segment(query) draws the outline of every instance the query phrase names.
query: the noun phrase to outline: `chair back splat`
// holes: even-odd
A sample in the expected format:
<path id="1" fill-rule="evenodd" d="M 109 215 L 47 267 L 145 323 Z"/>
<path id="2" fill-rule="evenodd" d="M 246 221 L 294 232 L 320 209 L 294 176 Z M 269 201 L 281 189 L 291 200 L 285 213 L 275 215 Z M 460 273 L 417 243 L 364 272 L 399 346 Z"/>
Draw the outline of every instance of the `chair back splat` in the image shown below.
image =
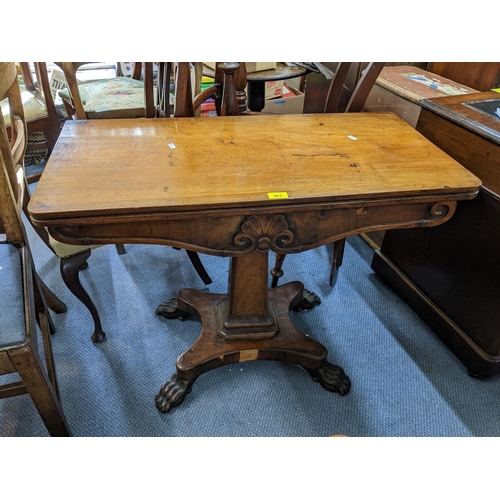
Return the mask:
<path id="1" fill-rule="evenodd" d="M 0 375 L 18 372 L 21 381 L 0 385 L 0 399 L 28 393 L 39 413 L 49 433 L 53 436 L 70 436 L 71 432 L 64 414 L 59 396 L 55 366 L 53 358 L 50 337 L 54 330 L 44 297 L 44 287 L 35 270 L 21 215 L 27 182 L 24 176 L 23 155 L 26 148 L 27 132 L 15 63 L 0 63 L 0 99 L 8 99 L 10 108 L 11 140 L 7 132 L 4 119 L 0 113 L 0 231 L 4 236 L 0 243 L 0 287 L 2 294 L 0 305 Z M 36 324 L 40 327 L 45 357 L 45 365 L 39 357 Z"/>
<path id="2" fill-rule="evenodd" d="M 345 83 L 348 73 L 353 63 L 348 63 L 342 62 L 338 64 L 336 71 L 329 88 L 324 108 L 324 113 L 353 112 L 361 112 L 369 94 L 385 63 L 375 62 L 370 62 L 357 82 L 354 90 L 350 91 L 346 88 Z M 347 94 L 348 98 L 347 104 L 344 109 L 341 109 L 341 97 Z"/>

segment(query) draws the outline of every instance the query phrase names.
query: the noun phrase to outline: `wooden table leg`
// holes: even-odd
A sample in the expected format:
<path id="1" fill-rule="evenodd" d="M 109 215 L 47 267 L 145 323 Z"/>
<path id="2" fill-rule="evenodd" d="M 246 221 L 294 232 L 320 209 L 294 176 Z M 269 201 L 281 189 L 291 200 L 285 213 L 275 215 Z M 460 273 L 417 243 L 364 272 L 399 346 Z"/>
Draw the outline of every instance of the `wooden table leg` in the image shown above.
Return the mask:
<path id="1" fill-rule="evenodd" d="M 177 359 L 175 373 L 161 388 L 155 399 L 156 407 L 164 413 L 181 404 L 195 381 L 201 374 L 227 364 L 257 360 L 271 360 L 295 363 L 306 369 L 313 378 L 329 391 L 347 395 L 350 388 L 350 381 L 341 368 L 326 361 L 327 351 L 324 346 L 301 333 L 292 323 L 289 315 L 290 309 L 302 298 L 303 284 L 297 281 L 269 290 L 267 282 L 268 262 L 268 252 L 255 252 L 231 259 L 228 294 L 215 294 L 189 289 L 180 290 L 177 297 L 178 305 L 181 310 L 200 318 L 203 330 L 197 341 Z"/>

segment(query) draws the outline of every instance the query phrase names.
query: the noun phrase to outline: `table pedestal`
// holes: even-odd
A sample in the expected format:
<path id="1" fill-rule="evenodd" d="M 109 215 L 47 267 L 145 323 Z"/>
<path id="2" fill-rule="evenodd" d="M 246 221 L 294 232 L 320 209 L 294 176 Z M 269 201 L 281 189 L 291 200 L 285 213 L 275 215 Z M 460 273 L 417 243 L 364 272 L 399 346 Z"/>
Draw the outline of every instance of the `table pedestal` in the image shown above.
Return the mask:
<path id="1" fill-rule="evenodd" d="M 254 360 L 271 360 L 295 363 L 305 368 L 308 373 L 327 390 L 345 395 L 350 391 L 350 381 L 341 368 L 326 361 L 327 350 L 324 346 L 304 335 L 292 324 L 289 313 L 292 307 L 302 299 L 303 284 L 297 281 L 269 290 L 267 281 L 268 253 L 256 251 L 249 254 L 232 258 L 229 276 L 229 294 L 214 294 L 185 288 L 177 294 L 178 308 L 199 318 L 202 324 L 202 332 L 197 341 L 177 359 L 175 373 L 161 388 L 155 399 L 157 408 L 164 413 L 181 404 L 197 378 L 202 374 L 215 368 L 229 364 Z"/>

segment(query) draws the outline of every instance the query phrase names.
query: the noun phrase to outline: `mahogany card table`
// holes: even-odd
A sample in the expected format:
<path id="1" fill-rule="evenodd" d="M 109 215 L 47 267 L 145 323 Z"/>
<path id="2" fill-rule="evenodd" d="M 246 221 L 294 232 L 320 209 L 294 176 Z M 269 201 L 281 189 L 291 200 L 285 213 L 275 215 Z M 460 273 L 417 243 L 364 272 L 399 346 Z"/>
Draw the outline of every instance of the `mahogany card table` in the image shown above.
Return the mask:
<path id="1" fill-rule="evenodd" d="M 160 389 L 155 398 L 157 408 L 164 413 L 182 403 L 198 376 L 226 364 L 258 360 L 274 360 L 299 364 L 328 391 L 347 394 L 351 381 L 341 368 L 327 361 L 327 348 L 299 331 L 290 320 L 289 311 L 301 298 L 304 285 L 297 280 L 269 290 L 269 250 L 283 254 L 303 252 L 359 232 L 440 225 L 452 217 L 458 200 L 474 199 L 482 181 L 393 114 L 355 113 L 350 114 L 268 115 L 206 118 L 91 120 L 66 122 L 28 207 L 34 222 L 47 227 L 53 237 L 70 244 L 141 243 L 162 244 L 231 259 L 227 294 L 216 294 L 190 289 L 178 291 L 178 308 L 201 319 L 202 331 L 195 343 L 177 359 L 174 374 Z"/>

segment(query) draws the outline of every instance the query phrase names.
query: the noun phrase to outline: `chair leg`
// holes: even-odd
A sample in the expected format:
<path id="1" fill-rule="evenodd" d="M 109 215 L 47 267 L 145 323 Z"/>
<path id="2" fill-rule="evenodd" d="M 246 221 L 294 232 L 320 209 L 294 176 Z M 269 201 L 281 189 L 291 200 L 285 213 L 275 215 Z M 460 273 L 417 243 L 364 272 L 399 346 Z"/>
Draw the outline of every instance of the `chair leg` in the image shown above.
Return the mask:
<path id="1" fill-rule="evenodd" d="M 186 250 L 188 256 L 195 269 L 206 286 L 212 283 L 212 281 L 210 277 L 206 271 L 202 263 L 198 254 L 194 251 Z"/>
<path id="2" fill-rule="evenodd" d="M 47 311 L 47 302 L 44 294 L 45 290 L 53 296 L 59 302 L 56 302 L 58 312 L 66 312 L 66 307 L 45 285 L 39 276 L 33 270 L 33 291 L 35 306 L 35 315 L 37 323 L 41 329 L 42 327 L 42 315 L 46 315 L 48 330 L 51 335 L 55 333 L 55 327 L 51 317 Z M 60 310 L 59 307 L 61 303 L 65 310 Z"/>
<path id="3" fill-rule="evenodd" d="M 273 276 L 272 282 L 271 284 L 271 288 L 275 288 L 277 285 L 279 278 L 283 276 L 284 272 L 283 273 L 282 267 L 286 254 L 278 254 L 277 252 L 275 261 L 275 265 L 270 271 L 271 276 Z"/>
<path id="4" fill-rule="evenodd" d="M 55 332 L 50 320 L 50 315 L 46 307 L 43 307 L 39 314 L 40 318 L 40 328 L 42 335 L 43 346 L 46 363 L 47 373 L 58 399 L 60 399 L 59 389 L 57 381 L 56 370 L 53 358 L 53 354 L 50 337 Z"/>
<path id="5" fill-rule="evenodd" d="M 58 314 L 67 312 L 67 307 L 64 302 L 61 301 L 46 285 L 37 275 L 36 277 L 39 285 L 44 298 L 46 304 L 48 308 L 52 310 L 54 313 Z"/>
<path id="6" fill-rule="evenodd" d="M 41 279 L 37 274 L 33 264 L 31 253 L 27 250 L 23 252 L 24 258 L 24 265 L 26 270 L 29 270 L 28 285 L 29 309 L 35 313 L 36 320 L 41 332 L 46 363 L 47 373 L 57 396 L 59 399 L 59 393 L 56 376 L 56 370 L 53 360 L 53 356 L 50 338 L 55 332 L 55 328 L 53 323 L 43 294 L 42 285 L 53 297 L 57 298 L 45 285 Z M 32 349 L 37 349 L 37 339 L 36 334 L 31 334 L 30 344 Z"/>
<path id="7" fill-rule="evenodd" d="M 340 240 L 334 241 L 333 252 L 333 258 L 330 273 L 330 286 L 334 287 L 337 281 L 338 277 L 338 270 L 342 264 L 346 238 Z"/>
<path id="8" fill-rule="evenodd" d="M 123 244 L 116 244 L 115 246 L 118 254 L 121 255 L 127 254 L 125 248 Z"/>
<path id="9" fill-rule="evenodd" d="M 28 346 L 9 351 L 9 356 L 17 371 L 27 391 L 31 397 L 41 417 L 51 436 L 63 437 L 67 437 L 72 435 L 62 409 L 61 404 L 53 387 L 47 375 L 42 366 L 38 353 L 33 350 Z"/>
<path id="10" fill-rule="evenodd" d="M 321 301 L 318 295 L 304 288 L 301 300 L 296 303 L 293 308 L 294 311 L 300 311 L 309 310 L 313 308 L 317 305 L 321 304 Z M 286 254 L 280 254 L 276 253 L 275 266 L 270 271 L 270 273 L 273 277 L 271 287 L 274 288 L 277 286 L 279 278 L 284 275 L 282 268 L 283 263 L 286 256 Z"/>
<path id="11" fill-rule="evenodd" d="M 62 279 L 72 293 L 86 306 L 93 318 L 95 328 L 90 340 L 94 342 L 101 342 L 105 337 L 105 333 L 103 332 L 98 312 L 93 302 L 81 284 L 79 277 L 79 270 L 87 266 L 87 260 L 91 253 L 90 249 L 85 251 L 85 252 L 66 258 L 60 260 L 60 268 Z"/>

